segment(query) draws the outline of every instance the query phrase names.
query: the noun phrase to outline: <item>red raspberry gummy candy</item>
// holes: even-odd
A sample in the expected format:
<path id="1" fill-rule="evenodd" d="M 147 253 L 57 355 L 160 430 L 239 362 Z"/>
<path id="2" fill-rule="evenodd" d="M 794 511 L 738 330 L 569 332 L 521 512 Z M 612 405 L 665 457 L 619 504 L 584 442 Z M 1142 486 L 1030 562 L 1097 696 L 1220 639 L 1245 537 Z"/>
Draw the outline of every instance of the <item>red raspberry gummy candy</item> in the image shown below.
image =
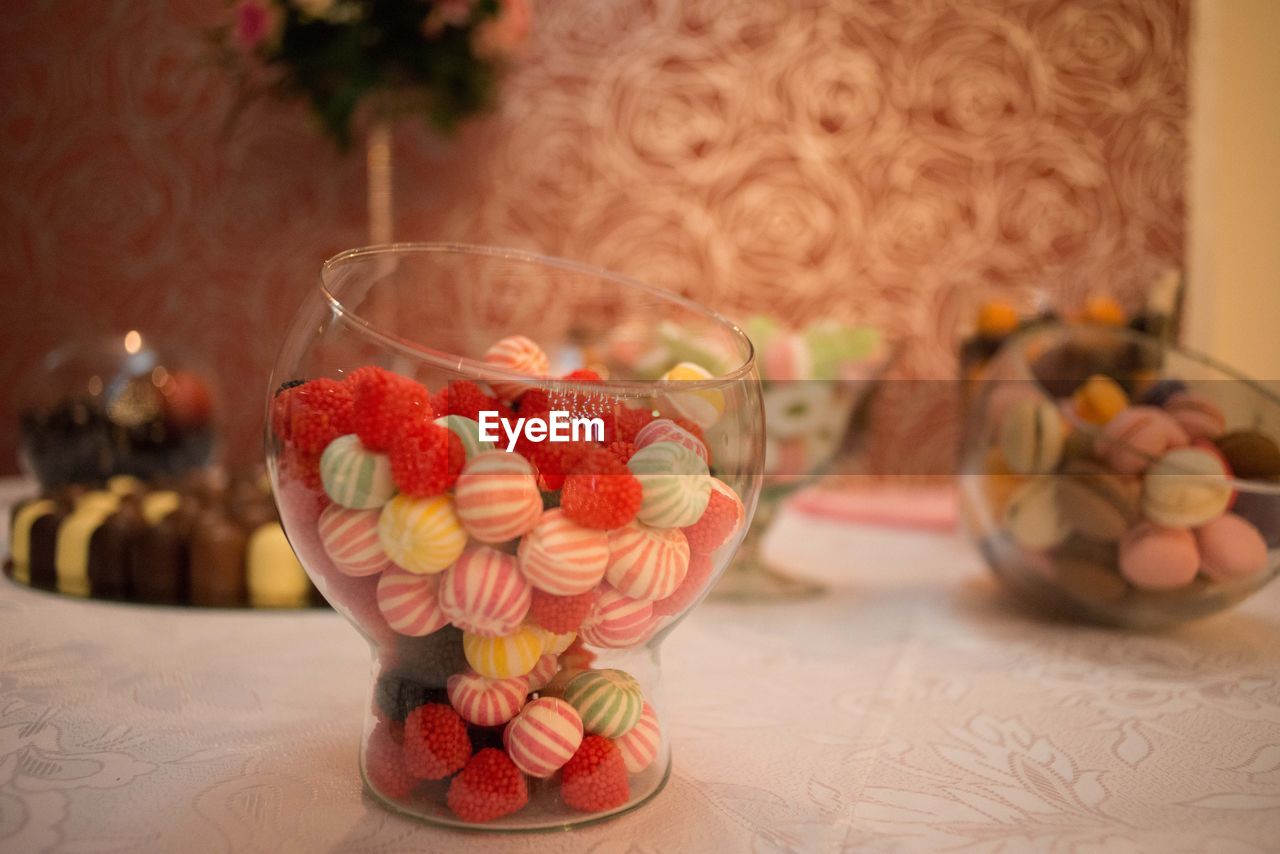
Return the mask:
<path id="1" fill-rule="evenodd" d="M 404 748 L 409 771 L 420 779 L 438 780 L 456 772 L 464 766 L 471 755 L 471 744 L 464 721 L 450 706 L 437 703 L 427 703 L 411 711 L 404 722 Z"/>
<path id="2" fill-rule="evenodd" d="M 599 449 L 587 452 L 577 462 L 572 473 L 565 478 L 561 498 L 560 507 L 566 516 L 584 527 L 603 530 L 617 529 L 634 519 L 640 508 L 643 496 L 641 484 L 621 461 L 611 451 Z"/>
<path id="3" fill-rule="evenodd" d="M 466 461 L 465 450 L 457 436 L 449 429 L 431 422 L 408 424 L 393 440 L 389 454 L 392 477 L 400 492 L 414 497 L 429 497 L 443 493 L 453 485 Z"/>
<path id="4" fill-rule="evenodd" d="M 397 435 L 410 425 L 430 421 L 434 418 L 429 393 L 421 384 L 377 366 L 365 366 L 354 371 L 347 380 L 352 389 L 354 404 L 353 429 L 366 449 L 382 452 L 387 451 Z"/>
<path id="5" fill-rule="evenodd" d="M 375 727 L 366 746 L 365 761 L 366 774 L 371 787 L 382 796 L 394 799 L 406 797 L 414 788 L 418 781 L 408 768 L 403 747 L 396 739 L 391 725 L 380 721 Z"/>
<path id="6" fill-rule="evenodd" d="M 529 621 L 548 631 L 558 634 L 577 631 L 593 607 L 597 594 L 595 589 L 571 596 L 559 596 L 543 592 L 537 588 L 532 589 L 532 601 L 528 615 Z"/>
<path id="7" fill-rule="evenodd" d="M 476 753 L 450 784 L 446 798 L 449 808 L 462 820 L 472 822 L 485 822 L 516 812 L 528 802 L 527 784 L 524 776 L 504 752 L 495 748 L 485 748 Z"/>
<path id="8" fill-rule="evenodd" d="M 620 751 L 612 741 L 599 735 L 588 735 L 583 740 L 577 751 L 562 768 L 561 796 L 566 805 L 583 812 L 597 812 L 620 807 L 629 800 L 629 791 L 626 766 Z"/>

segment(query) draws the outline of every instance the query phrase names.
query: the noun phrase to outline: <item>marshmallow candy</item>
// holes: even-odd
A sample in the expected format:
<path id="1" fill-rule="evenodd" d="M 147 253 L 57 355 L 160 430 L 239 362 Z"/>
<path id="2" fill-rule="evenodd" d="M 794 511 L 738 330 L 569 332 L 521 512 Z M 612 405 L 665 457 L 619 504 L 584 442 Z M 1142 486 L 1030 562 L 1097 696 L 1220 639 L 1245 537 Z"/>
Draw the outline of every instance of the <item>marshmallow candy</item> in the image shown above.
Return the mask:
<path id="1" fill-rule="evenodd" d="M 318 525 L 319 534 L 322 546 L 336 568 L 347 576 L 359 577 L 378 574 L 392 565 L 382 547 L 378 532 L 379 512 L 375 510 L 355 510 L 331 503 L 321 514 Z"/>
<path id="2" fill-rule="evenodd" d="M 515 717 L 524 704 L 530 689 L 527 679 L 523 676 L 504 679 L 491 679 L 472 672 L 451 675 L 447 682 L 447 693 L 452 706 L 464 720 L 479 726 L 495 726 L 503 724 Z"/>
<path id="3" fill-rule="evenodd" d="M 608 534 L 610 554 L 606 574 L 609 583 L 620 592 L 634 599 L 652 601 L 669 596 L 677 589 L 687 573 L 690 556 L 689 545 L 683 533 L 674 529 L 657 529 L 634 521 Z"/>
<path id="4" fill-rule="evenodd" d="M 534 470 L 528 461 L 519 455 L 502 451 L 488 451 L 468 460 L 459 476 L 455 488 L 457 514 L 468 533 L 477 540 L 488 543 L 504 542 L 525 534 L 537 523 L 542 514 L 543 505 Z"/>
<path id="5" fill-rule="evenodd" d="M 380 514 L 378 526 L 379 538 L 385 552 L 394 563 L 407 570 L 419 574 L 434 574 L 442 571 L 453 563 L 461 554 L 467 542 L 467 536 L 454 512 L 454 499 L 446 494 L 425 498 L 398 495 L 386 503 Z"/>
<path id="6" fill-rule="evenodd" d="M 554 595 L 567 596 L 583 593 L 595 587 L 604 576 L 609 560 L 608 533 L 579 525 L 557 508 L 544 512 L 535 526 L 522 539 L 518 548 L 519 564 L 525 576 L 535 588 Z"/>
<path id="7" fill-rule="evenodd" d="M 531 601 L 531 588 L 521 573 L 514 557 L 486 546 L 474 546 L 467 549 L 442 576 L 439 594 L 440 608 L 455 626 L 473 634 L 491 636 L 509 635 L 519 627 L 529 609 Z"/>
<path id="8" fill-rule="evenodd" d="M 529 702 L 503 731 L 503 743 L 513 763 L 524 773 L 537 778 L 549 778 L 575 754 L 583 738 L 583 723 L 574 708 L 562 699 L 543 697 Z"/>
<path id="9" fill-rule="evenodd" d="M 320 461 L 320 475 L 325 492 L 337 504 L 354 509 L 371 509 L 381 507 L 396 493 L 389 458 L 385 455 L 366 450 L 354 433 L 335 438 L 323 451 Z"/>
<path id="10" fill-rule="evenodd" d="M 663 441 L 636 451 L 626 465 L 642 486 L 642 503 L 637 519 L 651 526 L 661 528 L 683 527 L 694 524 L 702 516 L 710 499 L 711 479 L 706 463 L 689 449 L 673 442 Z"/>

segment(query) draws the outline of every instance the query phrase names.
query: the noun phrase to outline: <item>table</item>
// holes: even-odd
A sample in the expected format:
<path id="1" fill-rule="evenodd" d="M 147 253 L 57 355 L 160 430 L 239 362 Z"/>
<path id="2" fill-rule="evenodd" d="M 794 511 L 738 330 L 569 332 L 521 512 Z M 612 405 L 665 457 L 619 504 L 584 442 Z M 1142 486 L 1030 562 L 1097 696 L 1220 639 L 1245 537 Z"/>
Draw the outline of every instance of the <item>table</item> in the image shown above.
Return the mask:
<path id="1" fill-rule="evenodd" d="M 332 613 L 239 613 L 147 608 L 68 600 L 3 584 L 0 588 L 0 851 L 604 851 L 1065 850 L 1262 851 L 1280 846 L 1280 586 L 1264 591 L 1232 613 L 1166 633 L 1145 635 L 1043 622 L 1004 598 L 960 538 L 863 528 L 784 513 L 766 545 L 832 585 L 830 594 L 810 601 L 757 604 L 704 603 L 664 646 L 666 714 L 673 732 L 674 774 L 665 791 L 638 812 L 571 834 L 498 836 L 439 830 L 387 813 L 362 794 L 356 770 L 357 737 L 368 672 L 366 653 L 355 632 Z"/>

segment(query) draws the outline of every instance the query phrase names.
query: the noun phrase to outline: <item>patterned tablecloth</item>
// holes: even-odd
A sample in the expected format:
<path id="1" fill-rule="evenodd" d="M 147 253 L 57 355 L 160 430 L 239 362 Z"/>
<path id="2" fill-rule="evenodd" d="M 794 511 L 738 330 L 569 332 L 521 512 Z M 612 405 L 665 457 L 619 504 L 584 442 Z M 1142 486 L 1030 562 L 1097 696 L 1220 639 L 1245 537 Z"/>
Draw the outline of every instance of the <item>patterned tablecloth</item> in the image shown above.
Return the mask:
<path id="1" fill-rule="evenodd" d="M 1040 622 L 999 594 L 964 543 L 946 536 L 878 531 L 786 515 L 769 544 L 835 585 L 831 594 L 812 601 L 763 605 L 707 603 L 676 631 L 664 648 L 666 713 L 674 734 L 675 771 L 667 789 L 637 813 L 571 834 L 498 837 L 438 830 L 389 814 L 364 797 L 354 766 L 368 660 L 355 632 L 333 614 L 214 613 L 73 602 L 0 583 L 0 851 L 512 851 L 1039 850 L 1255 851 L 1280 846 L 1280 587 L 1265 591 L 1233 613 L 1165 634 L 1141 635 Z"/>

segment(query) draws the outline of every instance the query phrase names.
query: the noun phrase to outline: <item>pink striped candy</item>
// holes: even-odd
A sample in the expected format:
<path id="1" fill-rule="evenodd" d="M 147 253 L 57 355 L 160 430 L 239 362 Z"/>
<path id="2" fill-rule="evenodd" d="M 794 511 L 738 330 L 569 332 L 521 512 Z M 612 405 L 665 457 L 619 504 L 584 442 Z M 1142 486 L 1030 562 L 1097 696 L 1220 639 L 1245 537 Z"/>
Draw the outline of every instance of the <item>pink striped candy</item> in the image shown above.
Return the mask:
<path id="1" fill-rule="evenodd" d="M 494 637 L 512 634 L 519 627 L 530 607 L 532 595 L 531 588 L 521 573 L 515 557 L 486 546 L 474 546 L 467 549 L 443 575 L 440 583 L 439 600 L 440 609 L 455 626 L 471 634 Z"/>
<path id="2" fill-rule="evenodd" d="M 539 521 L 543 506 L 533 467 L 520 455 L 503 451 L 489 451 L 476 456 L 466 463 L 455 484 L 455 511 L 466 531 L 476 540 L 488 543 L 504 542 L 523 535 Z"/>
<path id="3" fill-rule="evenodd" d="M 661 742 L 661 734 L 655 712 L 648 703 L 644 703 L 641 715 L 636 724 L 623 735 L 613 740 L 621 753 L 628 772 L 632 774 L 639 773 L 651 765 L 657 755 Z"/>
<path id="4" fill-rule="evenodd" d="M 583 724 L 577 712 L 569 703 L 557 698 L 543 697 L 527 703 L 517 716 L 509 722 L 503 733 L 504 745 L 512 761 L 523 772 L 537 778 L 549 778 L 575 754 L 583 738 Z"/>
<path id="5" fill-rule="evenodd" d="M 544 512 L 535 527 L 524 536 L 518 549 L 520 567 L 528 581 L 535 587 L 548 594 L 565 596 L 583 593 L 595 587 L 604 576 L 609 558 L 609 546 L 607 533 L 578 525 L 557 508 Z"/>
<path id="6" fill-rule="evenodd" d="M 621 593 L 631 598 L 650 602 L 667 597 L 677 589 L 687 573 L 690 557 L 689 545 L 683 533 L 675 529 L 657 529 L 634 521 L 608 534 L 610 555 L 606 573 L 607 581 Z"/>
<path id="7" fill-rule="evenodd" d="M 388 568 L 392 564 L 382 547 L 378 532 L 379 510 L 367 510 L 351 509 L 332 503 L 319 517 L 318 527 L 321 544 L 336 568 L 344 574 L 355 577 L 374 575 Z"/>
<path id="8" fill-rule="evenodd" d="M 493 344 L 486 352 L 483 358 L 485 362 L 508 370 L 530 375 L 532 377 L 545 377 L 549 371 L 549 358 L 535 342 L 524 336 L 516 335 L 506 337 Z M 496 394 L 507 402 L 514 400 L 528 387 L 528 383 L 493 380 L 488 383 Z"/>
<path id="9" fill-rule="evenodd" d="M 634 440 L 634 446 L 638 450 L 653 444 L 666 441 L 674 442 L 692 451 L 700 457 L 704 463 L 709 463 L 709 455 L 706 445 L 694 435 L 669 419 L 659 418 L 647 424 L 638 431 Z"/>
<path id="10" fill-rule="evenodd" d="M 627 597 L 612 587 L 604 585 L 592 611 L 585 620 L 579 634 L 585 642 L 599 647 L 620 648 L 634 645 L 644 639 L 654 622 L 652 603 Z"/>
<path id="11" fill-rule="evenodd" d="M 447 625 L 449 621 L 439 605 L 438 596 L 439 576 L 422 576 L 394 566 L 384 571 L 378 581 L 377 590 L 378 606 L 389 626 L 399 634 L 416 637 L 428 635 Z"/>
<path id="12" fill-rule="evenodd" d="M 548 684 L 558 671 L 558 657 L 552 653 L 546 653 L 541 657 L 527 676 L 530 692 L 540 691 Z"/>
<path id="13" fill-rule="evenodd" d="M 503 679 L 489 679 L 472 671 L 451 675 L 447 681 L 447 692 L 451 705 L 465 721 L 481 726 L 496 726 L 511 720 L 523 706 L 530 689 L 526 677 L 521 676 Z"/>

